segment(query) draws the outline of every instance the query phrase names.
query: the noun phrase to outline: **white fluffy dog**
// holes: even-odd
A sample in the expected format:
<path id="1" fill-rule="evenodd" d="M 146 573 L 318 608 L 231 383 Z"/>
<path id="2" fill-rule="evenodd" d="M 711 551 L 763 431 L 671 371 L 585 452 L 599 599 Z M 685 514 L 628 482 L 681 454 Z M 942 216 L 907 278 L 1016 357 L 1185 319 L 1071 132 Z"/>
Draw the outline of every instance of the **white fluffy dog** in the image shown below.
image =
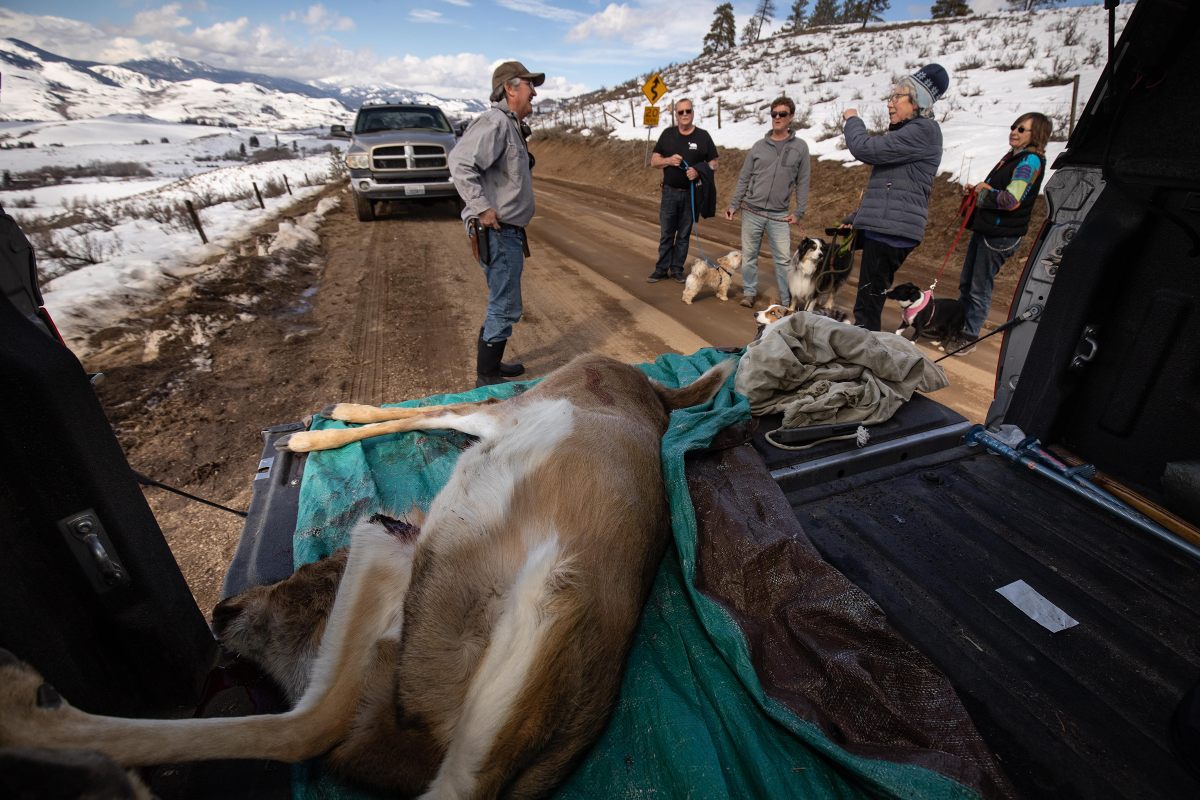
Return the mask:
<path id="1" fill-rule="evenodd" d="M 681 300 L 689 305 L 703 288 L 710 288 L 714 290 L 718 299 L 722 301 L 727 301 L 733 273 L 741 268 L 742 262 L 741 252 L 730 251 L 713 265 L 701 258 L 697 258 L 693 261 L 690 274 L 687 276 Z"/>

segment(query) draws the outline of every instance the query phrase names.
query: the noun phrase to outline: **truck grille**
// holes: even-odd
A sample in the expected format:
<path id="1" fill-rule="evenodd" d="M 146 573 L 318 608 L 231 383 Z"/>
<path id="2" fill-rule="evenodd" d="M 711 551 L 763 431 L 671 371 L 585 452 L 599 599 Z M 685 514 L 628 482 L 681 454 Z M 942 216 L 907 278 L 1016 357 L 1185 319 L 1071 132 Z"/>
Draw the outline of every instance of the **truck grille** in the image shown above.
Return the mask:
<path id="1" fill-rule="evenodd" d="M 423 144 L 419 145 L 387 145 L 374 148 L 371 152 L 372 169 L 377 171 L 425 170 L 443 168 L 447 167 L 447 155 L 444 146 L 432 144 Z"/>

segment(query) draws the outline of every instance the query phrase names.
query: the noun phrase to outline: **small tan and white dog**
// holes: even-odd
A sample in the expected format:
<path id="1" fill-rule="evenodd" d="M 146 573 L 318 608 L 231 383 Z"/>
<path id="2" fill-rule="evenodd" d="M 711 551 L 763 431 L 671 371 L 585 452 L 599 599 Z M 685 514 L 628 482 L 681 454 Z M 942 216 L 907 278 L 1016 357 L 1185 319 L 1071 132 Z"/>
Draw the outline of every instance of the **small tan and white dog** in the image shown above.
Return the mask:
<path id="1" fill-rule="evenodd" d="M 740 251 L 731 251 L 716 261 L 715 265 L 708 263 L 704 258 L 697 258 L 693 261 L 690 273 L 687 277 L 682 295 L 682 301 L 687 304 L 691 304 L 700 291 L 706 288 L 713 289 L 718 299 L 722 301 L 727 301 L 733 273 L 741 269 L 742 257 Z"/>
<path id="2" fill-rule="evenodd" d="M 0 649 L 0 747 L 97 750 L 126 766 L 216 759 L 249 758 L 296 762 L 324 754 L 332 770 L 395 796 L 434 798 L 545 797 L 555 788 L 604 729 L 621 684 L 622 666 L 671 532 L 659 451 L 671 411 L 709 401 L 732 373 L 733 361 L 720 362 L 686 388 L 664 388 L 630 365 L 594 355 L 578 357 L 523 394 L 495 403 L 399 408 L 337 404 L 325 415 L 361 426 L 297 432 L 283 446 L 297 452 L 334 448 L 380 434 L 434 429 L 463 431 L 480 439 L 464 452 L 419 525 L 375 517 L 355 527 L 348 551 L 300 569 L 290 579 L 222 601 L 213 618 L 222 642 L 257 662 L 284 687 L 294 706 L 286 713 L 241 717 L 139 720 L 93 715 L 71 706 L 32 668 Z"/>

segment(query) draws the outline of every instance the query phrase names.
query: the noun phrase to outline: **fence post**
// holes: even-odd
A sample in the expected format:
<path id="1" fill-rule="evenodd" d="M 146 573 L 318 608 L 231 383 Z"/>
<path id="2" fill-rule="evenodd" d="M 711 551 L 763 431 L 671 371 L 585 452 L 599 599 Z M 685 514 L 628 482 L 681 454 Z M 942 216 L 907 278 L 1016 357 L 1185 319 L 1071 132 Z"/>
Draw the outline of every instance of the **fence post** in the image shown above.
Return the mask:
<path id="1" fill-rule="evenodd" d="M 634 101 L 630 98 L 631 120 L 631 126 L 636 128 L 637 124 L 635 112 L 634 107 Z"/>
<path id="2" fill-rule="evenodd" d="M 719 95 L 717 98 L 717 121 L 718 129 L 722 128 L 721 127 L 721 99 Z"/>
<path id="3" fill-rule="evenodd" d="M 198 232 L 203 244 L 208 244 L 208 240 L 203 229 L 197 213 L 191 200 L 185 200 L 186 207 L 196 230 Z"/>
<path id="4" fill-rule="evenodd" d="M 1078 73 L 1073 78 L 1073 85 L 1069 128 L 1067 134 L 1070 136 L 1074 128 L 1076 120 L 1076 110 L 1080 78 Z"/>
<path id="5" fill-rule="evenodd" d="M 252 182 L 252 185 L 259 204 L 261 208 L 265 210 L 265 204 L 262 197 L 261 193 L 258 187 L 256 182 Z"/>
<path id="6" fill-rule="evenodd" d="M 285 189 L 286 189 L 288 194 L 292 196 L 292 191 L 290 185 L 287 175 L 285 174 L 283 177 L 285 185 Z"/>

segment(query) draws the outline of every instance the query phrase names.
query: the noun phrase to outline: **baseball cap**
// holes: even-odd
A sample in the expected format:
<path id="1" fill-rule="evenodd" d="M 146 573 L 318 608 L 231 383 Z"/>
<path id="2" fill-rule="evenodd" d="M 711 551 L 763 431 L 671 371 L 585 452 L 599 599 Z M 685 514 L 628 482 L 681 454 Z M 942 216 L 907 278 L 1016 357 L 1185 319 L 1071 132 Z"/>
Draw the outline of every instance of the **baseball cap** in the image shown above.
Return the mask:
<path id="1" fill-rule="evenodd" d="M 494 97 L 503 85 L 508 81 L 517 78 L 528 80 L 535 86 L 539 86 L 544 83 L 545 77 L 544 73 L 538 73 L 530 72 L 524 65 L 517 61 L 506 61 L 497 66 L 493 73 L 492 80 L 492 96 Z"/>

